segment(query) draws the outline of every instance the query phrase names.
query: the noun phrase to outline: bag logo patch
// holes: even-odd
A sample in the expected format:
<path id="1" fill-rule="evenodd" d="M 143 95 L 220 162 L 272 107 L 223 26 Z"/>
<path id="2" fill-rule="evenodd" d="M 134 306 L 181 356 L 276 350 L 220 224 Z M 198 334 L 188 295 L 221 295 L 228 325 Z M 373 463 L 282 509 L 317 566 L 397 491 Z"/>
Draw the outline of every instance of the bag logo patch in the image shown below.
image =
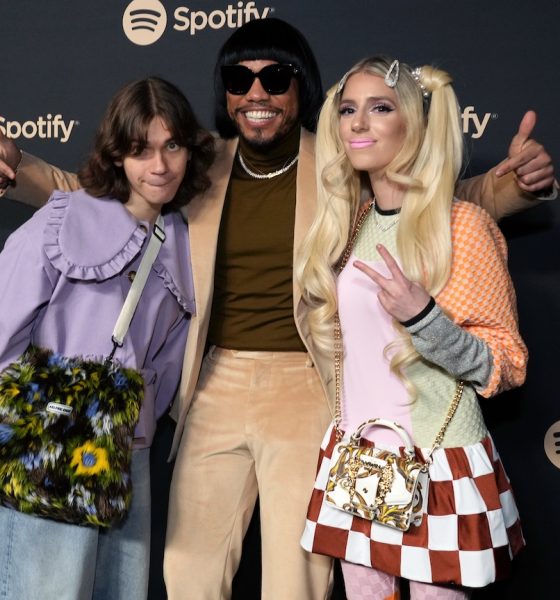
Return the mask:
<path id="1" fill-rule="evenodd" d="M 72 407 L 60 403 L 54 402 L 49 402 L 46 407 L 46 411 L 51 413 L 60 415 L 65 416 L 70 416 L 73 411 Z"/>

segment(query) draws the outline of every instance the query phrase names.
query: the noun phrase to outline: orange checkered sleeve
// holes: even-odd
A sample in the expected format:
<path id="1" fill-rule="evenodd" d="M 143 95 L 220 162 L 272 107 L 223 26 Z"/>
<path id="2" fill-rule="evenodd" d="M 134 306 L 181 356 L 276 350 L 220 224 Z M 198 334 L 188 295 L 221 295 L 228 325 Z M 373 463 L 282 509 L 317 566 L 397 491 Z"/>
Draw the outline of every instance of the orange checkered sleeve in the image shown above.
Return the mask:
<path id="1" fill-rule="evenodd" d="M 488 344 L 493 358 L 493 366 L 490 379 L 486 387 L 477 392 L 486 398 L 503 391 L 521 385 L 525 379 L 528 355 L 526 347 L 519 333 L 515 292 L 507 267 L 507 247 L 504 237 L 495 222 L 483 209 L 468 202 L 454 201 L 452 211 L 452 236 L 453 254 L 450 279 L 436 299 L 439 305 L 455 323 Z"/>

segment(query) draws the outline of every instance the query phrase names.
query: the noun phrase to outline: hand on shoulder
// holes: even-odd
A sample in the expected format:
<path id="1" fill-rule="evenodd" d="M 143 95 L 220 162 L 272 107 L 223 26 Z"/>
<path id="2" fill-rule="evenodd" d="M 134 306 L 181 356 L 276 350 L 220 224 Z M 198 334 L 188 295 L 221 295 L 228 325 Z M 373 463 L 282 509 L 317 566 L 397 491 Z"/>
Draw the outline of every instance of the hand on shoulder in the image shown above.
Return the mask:
<path id="1" fill-rule="evenodd" d="M 17 168 L 21 160 L 21 152 L 13 140 L 9 139 L 0 130 L 0 197 L 6 192 L 8 186 L 15 180 Z"/>

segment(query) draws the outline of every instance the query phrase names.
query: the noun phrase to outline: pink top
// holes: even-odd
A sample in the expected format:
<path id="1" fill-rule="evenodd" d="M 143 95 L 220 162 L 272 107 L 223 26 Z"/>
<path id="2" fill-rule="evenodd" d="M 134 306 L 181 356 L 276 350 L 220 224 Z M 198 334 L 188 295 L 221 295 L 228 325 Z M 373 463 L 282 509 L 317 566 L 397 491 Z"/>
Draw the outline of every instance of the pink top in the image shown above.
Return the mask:
<path id="1" fill-rule="evenodd" d="M 391 351 L 386 358 L 384 351 L 388 344 L 398 338 L 391 319 L 377 299 L 379 288 L 370 278 L 352 265 L 356 258 L 353 254 L 338 278 L 338 294 L 339 310 L 344 346 L 342 414 L 342 430 L 352 432 L 363 422 L 376 416 L 398 422 L 411 435 L 412 430 L 409 395 L 403 383 L 389 370 Z M 388 428 L 372 428 L 365 431 L 365 437 L 381 444 L 396 446 L 402 445 L 401 438 Z M 384 263 L 360 260 L 384 275 L 388 275 L 388 269 Z"/>

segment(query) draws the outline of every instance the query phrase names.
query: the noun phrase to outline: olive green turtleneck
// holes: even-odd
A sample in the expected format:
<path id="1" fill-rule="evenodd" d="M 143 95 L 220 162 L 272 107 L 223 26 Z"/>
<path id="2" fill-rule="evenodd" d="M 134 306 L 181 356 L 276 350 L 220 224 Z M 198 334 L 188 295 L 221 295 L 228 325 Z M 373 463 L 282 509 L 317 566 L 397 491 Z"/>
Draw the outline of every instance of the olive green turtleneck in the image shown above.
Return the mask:
<path id="1" fill-rule="evenodd" d="M 214 293 L 208 338 L 211 344 L 237 350 L 300 351 L 306 350 L 296 330 L 293 313 L 293 249 L 295 216 L 297 163 L 285 173 L 270 179 L 257 179 L 249 175 L 242 169 L 237 155 L 235 160 L 227 192 L 220 226 L 214 284 Z M 241 139 L 239 149 L 249 169 L 255 172 L 268 173 L 279 169 L 290 162 L 299 151 L 300 128 L 296 128 L 279 143 L 263 152 L 248 145 Z"/>

